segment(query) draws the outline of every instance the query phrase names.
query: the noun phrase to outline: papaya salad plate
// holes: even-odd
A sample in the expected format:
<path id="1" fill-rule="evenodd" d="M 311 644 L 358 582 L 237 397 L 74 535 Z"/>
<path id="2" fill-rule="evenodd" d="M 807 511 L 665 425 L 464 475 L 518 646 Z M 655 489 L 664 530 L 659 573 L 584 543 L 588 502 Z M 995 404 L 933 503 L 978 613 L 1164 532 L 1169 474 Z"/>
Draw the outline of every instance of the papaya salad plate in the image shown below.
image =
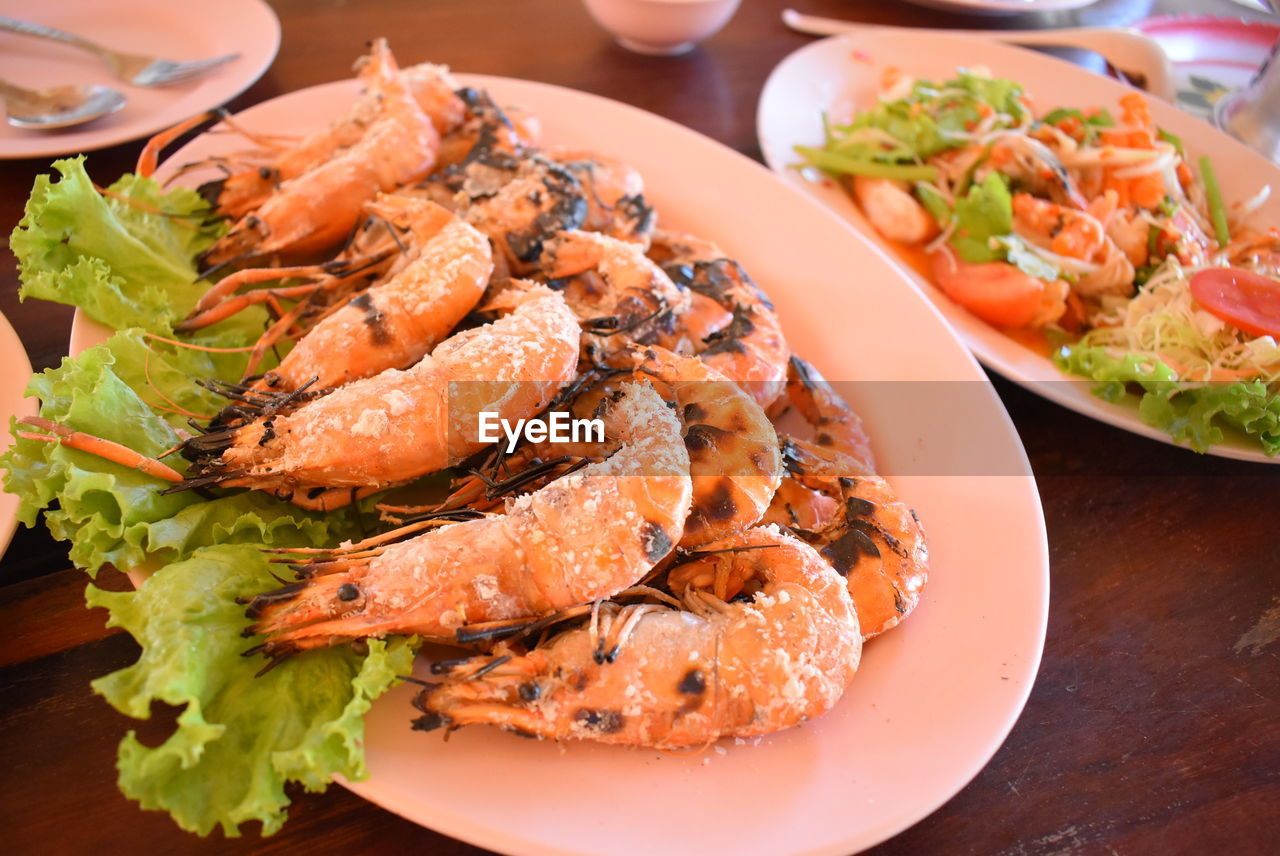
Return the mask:
<path id="1" fill-rule="evenodd" d="M 824 39 L 789 55 L 771 74 L 759 100 L 758 133 L 766 162 L 787 181 L 856 227 L 921 290 L 986 366 L 1052 401 L 1124 430 L 1210 454 L 1253 461 L 1275 461 L 1280 448 L 1280 288 L 1279 169 L 1249 148 L 1169 104 L 1055 58 L 1018 48 L 943 33 L 878 34 Z"/>
<path id="2" fill-rule="evenodd" d="M 316 787 L 333 777 L 356 793 L 405 818 L 482 847 L 518 854 L 626 854 L 724 852 L 743 854 L 843 854 L 872 846 L 922 819 L 947 801 L 984 767 L 1008 734 L 1029 695 L 1039 663 L 1047 621 L 1048 571 L 1045 529 L 1038 494 L 1017 434 L 982 371 L 939 314 L 884 256 L 847 224 L 755 162 L 677 124 L 620 103 L 551 85 L 496 77 L 458 75 L 461 82 L 538 118 L 544 144 L 603 154 L 635 167 L 661 226 L 696 234 L 719 245 L 769 294 L 787 339 L 845 395 L 864 420 L 881 471 L 927 529 L 930 575 L 917 607 L 899 627 L 868 642 L 850 687 L 826 714 L 762 737 L 729 738 L 684 752 L 576 741 L 538 740 L 485 725 L 423 731 L 423 725 L 440 725 L 413 707 L 422 687 L 404 682 L 376 698 L 364 716 L 364 730 L 327 738 L 323 752 L 274 751 L 257 737 L 254 754 L 232 760 L 210 743 L 199 764 L 235 763 L 239 776 L 252 778 L 273 757 L 274 773 Z M 143 747 L 122 747 L 122 787 L 146 806 L 166 808 L 199 832 L 261 818 L 274 830 L 285 818 L 287 802 L 258 802 L 275 786 L 222 783 L 210 768 L 197 780 L 155 758 L 133 764 Z M 344 80 L 295 92 L 243 111 L 235 123 L 263 139 L 324 128 L 358 96 L 357 83 Z M 289 678 L 317 656 L 339 656 L 327 649 L 301 653 L 245 688 L 273 716 L 344 685 Z M 190 188 L 219 175 L 176 168 L 227 154 L 244 145 L 223 133 L 201 135 L 167 160 L 158 175 Z M 81 313 L 72 332 L 72 352 L 92 355 L 110 331 Z M 140 585 L 137 603 L 162 605 L 161 595 L 180 597 L 161 578 L 171 564 Z M 93 595 L 134 632 L 147 618 L 109 593 Z M 266 517 L 265 505 L 252 520 L 217 520 L 219 539 L 233 542 Z M 362 757 L 365 765 L 309 767 L 338 749 Z M 597 711 L 582 722 L 604 734 L 624 728 L 624 723 Z M 355 684 L 376 696 L 390 679 L 364 669 Z M 114 675 L 98 686 L 120 708 L 121 679 Z M 317 516 L 308 518 L 315 541 L 336 537 Z M 163 388 L 166 367 L 152 362 L 148 378 Z M 263 686 L 286 686 L 290 697 L 272 702 Z M 423 651 L 412 668 L 426 680 L 431 660 Z M 341 717 L 361 716 L 364 696 L 358 694 Z M 685 676 L 686 692 L 697 692 L 704 678 Z M 146 537 L 172 544 L 153 523 Z M 368 661 L 389 651 L 370 641 Z M 215 718 L 216 698 L 199 715 Z M 69 396 L 64 382 L 46 388 Z"/>

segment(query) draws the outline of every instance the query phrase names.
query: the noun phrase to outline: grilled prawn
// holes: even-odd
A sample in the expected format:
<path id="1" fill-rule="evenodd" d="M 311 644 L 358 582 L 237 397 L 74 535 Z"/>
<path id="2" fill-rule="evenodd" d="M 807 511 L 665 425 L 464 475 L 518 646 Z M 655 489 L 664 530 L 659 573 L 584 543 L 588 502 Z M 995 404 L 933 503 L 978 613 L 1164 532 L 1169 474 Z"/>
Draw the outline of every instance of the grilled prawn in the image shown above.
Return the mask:
<path id="1" fill-rule="evenodd" d="M 785 526 L 816 547 L 846 580 L 866 639 L 894 627 L 917 605 L 928 575 L 928 553 L 924 530 L 915 512 L 899 500 L 886 480 L 874 474 L 875 465 L 868 437 L 859 418 L 813 367 L 798 358 L 792 358 L 788 392 L 791 400 L 815 429 L 813 441 L 784 438 L 783 458 L 789 474 L 780 485 L 763 520 Z"/>
<path id="2" fill-rule="evenodd" d="M 577 392 L 565 405 L 577 418 L 590 417 L 602 399 L 624 381 L 648 378 L 682 421 L 684 443 L 689 455 L 693 502 L 679 546 L 692 547 L 745 530 L 758 521 L 767 510 L 783 475 L 777 435 L 766 413 L 741 388 L 696 358 L 680 356 L 657 346 L 633 346 L 611 359 L 619 368 L 607 370 L 604 379 Z M 506 482 L 528 490 L 533 484 L 523 475 L 567 456 L 593 457 L 607 454 L 612 444 L 543 443 L 523 445 L 513 456 L 494 456 L 492 469 L 515 474 Z M 462 479 L 447 502 L 437 510 L 486 507 L 498 501 L 504 492 L 493 489 L 496 479 L 476 473 Z"/>
<path id="3" fill-rule="evenodd" d="M 843 579 L 809 545 L 765 526 L 707 545 L 702 554 L 670 571 L 671 589 L 681 597 L 681 610 L 648 604 L 600 607 L 587 626 L 566 631 L 521 656 L 510 648 L 453 665 L 443 683 L 425 688 L 414 702 L 424 715 L 413 724 L 420 731 L 485 723 L 530 736 L 670 748 L 697 746 L 726 736 L 749 737 L 785 728 L 827 712 L 843 694 L 858 668 L 862 640 L 858 620 Z"/>
<path id="4" fill-rule="evenodd" d="M 319 167 L 362 139 L 377 123 L 382 107 L 383 90 L 389 81 L 383 76 L 394 71 L 394 66 L 380 60 L 381 45 L 374 44 L 374 53 L 356 63 L 357 74 L 363 85 L 363 91 L 340 120 L 292 145 L 275 145 L 268 159 L 243 158 L 248 162 L 245 168 L 232 170 L 238 158 L 217 158 L 211 164 L 221 167 L 228 175 L 201 185 L 199 191 L 222 217 L 239 219 L 261 206 L 280 185 Z M 444 66 L 425 63 L 399 71 L 400 82 L 431 121 L 438 134 L 448 134 L 462 122 L 466 107 L 456 93 L 458 86 Z M 178 173 L 211 165 L 207 160 L 184 166 Z M 269 142 L 256 137 L 258 142 Z"/>
<path id="5" fill-rule="evenodd" d="M 367 59 L 370 90 L 374 93 L 378 111 L 358 140 L 323 162 L 283 183 L 258 207 L 243 217 L 201 257 L 211 265 L 279 253 L 302 254 L 335 244 L 349 234 L 360 216 L 361 206 L 377 194 L 423 178 L 434 166 L 440 139 L 437 130 L 402 79 L 384 39 L 378 39 Z"/>
<path id="6" fill-rule="evenodd" d="M 575 374 L 580 329 L 561 296 L 540 285 L 527 289 L 513 312 L 495 322 L 454 335 L 409 370 L 390 369 L 372 377 L 352 382 L 316 400 L 306 401 L 306 392 L 241 394 L 244 405 L 231 409 L 238 417 L 188 441 L 183 452 L 194 458 L 193 475 L 174 489 L 212 484 L 268 490 L 299 505 L 329 508 L 351 501 L 352 489 L 365 492 L 404 482 L 459 462 L 486 445 L 476 439 L 477 413 L 488 411 L 508 420 L 527 418 L 540 411 Z M 306 402 L 286 413 L 298 400 Z"/>
<path id="7" fill-rule="evenodd" d="M 690 505 L 689 460 L 680 437 L 680 425 L 657 394 L 645 385 L 629 385 L 605 415 L 606 429 L 623 441 L 617 453 L 515 501 L 506 514 L 449 525 L 373 551 L 359 550 L 311 568 L 318 575 L 255 598 L 248 611 L 257 622 L 251 631 L 268 636 L 259 649 L 272 656 L 357 638 L 399 633 L 451 638 L 462 625 L 537 616 L 612 595 L 632 585 L 676 546 Z"/>
<path id="8" fill-rule="evenodd" d="M 660 264 L 676 285 L 689 289 L 691 296 L 689 320 L 677 316 L 675 329 L 656 339 L 657 343 L 682 352 L 692 352 L 709 365 L 743 387 L 763 406 L 768 406 L 782 393 L 790 351 L 773 307 L 764 293 L 737 262 L 730 259 L 714 244 L 688 235 L 661 232 L 656 234 L 649 255 Z"/>
<path id="9" fill-rule="evenodd" d="M 636 244 L 593 232 L 564 231 L 547 240 L 542 250 L 541 273 L 552 279 L 565 279 L 561 290 L 570 306 L 584 323 L 589 333 L 585 341 L 604 351 L 615 351 L 626 342 L 649 341 L 672 329 L 676 318 L 690 306 L 688 293 L 676 285 Z"/>
<path id="10" fill-rule="evenodd" d="M 307 268 L 241 270 L 225 278 L 207 292 L 178 330 L 192 330 L 220 320 L 252 303 L 269 302 L 278 296 L 301 297 L 303 301 L 269 328 L 255 350 L 263 354 L 290 324 L 303 325 L 311 314 L 319 314 L 279 365 L 252 385 L 257 390 L 293 391 L 308 383 L 315 389 L 328 389 L 393 368 L 408 368 L 430 352 L 479 301 L 493 268 L 491 247 L 485 237 L 451 212 L 431 202 L 396 194 L 381 194 L 364 208 L 374 219 L 384 243 L 394 243 L 400 252 L 356 252 L 353 257 Z M 326 308 L 318 299 L 325 290 L 334 291 L 375 264 L 387 268 L 386 273 L 354 297 Z M 243 283 L 313 274 L 317 280 L 310 286 L 287 286 L 233 294 Z"/>

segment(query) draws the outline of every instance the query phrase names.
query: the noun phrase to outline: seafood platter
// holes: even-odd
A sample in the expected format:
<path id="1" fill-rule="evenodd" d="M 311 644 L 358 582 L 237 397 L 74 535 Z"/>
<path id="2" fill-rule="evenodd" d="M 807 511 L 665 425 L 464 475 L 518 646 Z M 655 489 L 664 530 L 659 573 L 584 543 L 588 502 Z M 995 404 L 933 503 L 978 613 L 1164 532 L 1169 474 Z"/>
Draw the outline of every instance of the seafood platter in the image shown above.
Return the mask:
<path id="1" fill-rule="evenodd" d="M 382 39 L 356 65 L 356 79 L 291 95 L 311 124 L 258 122 L 267 110 L 203 114 L 150 140 L 133 172 L 108 185 L 74 157 L 39 179 L 11 245 L 21 264 L 24 295 L 77 306 L 71 359 L 31 380 L 41 415 L 19 420 L 4 465 L 24 523 L 42 516 L 79 567 L 127 569 L 138 590 L 87 595 L 142 645 L 139 661 L 93 685 L 121 712 L 145 719 L 153 700 L 184 708 L 172 735 L 155 748 L 126 736 L 117 759 L 124 794 L 201 835 L 257 822 L 268 835 L 286 822 L 289 781 L 316 791 L 335 779 L 393 810 L 488 847 L 546 853 L 545 803 L 509 807 L 506 828 L 485 828 L 450 799 L 474 796 L 463 772 L 485 758 L 521 782 L 536 768 L 551 796 L 590 801 L 586 780 L 617 802 L 599 816 L 623 818 L 620 779 L 696 800 L 765 769 L 792 769 L 775 786 L 812 789 L 846 765 L 874 779 L 874 794 L 922 790 L 893 811 L 866 806 L 862 828 L 812 845 L 825 852 L 874 843 L 945 801 L 994 753 L 1027 697 L 1043 641 L 1047 594 L 1043 523 L 1025 459 L 1002 409 L 957 341 L 941 336 L 954 381 L 972 388 L 974 429 L 1007 443 L 1004 469 L 962 480 L 929 458 L 935 447 L 873 405 L 859 417 L 859 387 L 826 379 L 816 364 L 844 337 L 782 281 L 828 276 L 758 260 L 748 245 L 777 227 L 761 209 L 726 227 L 713 199 L 676 199 L 673 181 L 646 185 L 644 134 L 667 135 L 798 213 L 817 239 L 845 228 L 757 165 L 640 111 L 552 87 L 459 75 L 433 63 L 400 68 Z M 879 772 L 900 732 L 952 748 L 944 782 L 920 790 L 911 769 Z M 920 699 L 903 690 L 943 673 L 958 696 L 988 699 L 939 728 L 919 726 Z M 1019 619 L 966 642 L 955 631 L 977 598 Z M 616 146 L 601 143 L 602 129 L 529 108 L 563 103 L 608 112 Z M 887 372 L 864 360 L 859 377 L 891 383 L 925 373 L 919 347 Z M 953 656 L 1007 668 L 972 691 Z M 613 830 L 604 822 L 577 838 L 581 853 L 597 851 Z M 906 289 L 896 299 L 942 332 L 941 319 Z M 647 834 L 700 840 L 695 817 Z M 174 140 L 209 123 L 214 129 L 165 159 Z M 978 522 L 949 510 L 980 501 L 992 514 Z M 738 852 L 767 852 L 778 840 L 736 841 Z M 813 811 L 832 811 L 838 795 L 812 794 Z M 635 853 L 663 839 L 637 837 Z"/>

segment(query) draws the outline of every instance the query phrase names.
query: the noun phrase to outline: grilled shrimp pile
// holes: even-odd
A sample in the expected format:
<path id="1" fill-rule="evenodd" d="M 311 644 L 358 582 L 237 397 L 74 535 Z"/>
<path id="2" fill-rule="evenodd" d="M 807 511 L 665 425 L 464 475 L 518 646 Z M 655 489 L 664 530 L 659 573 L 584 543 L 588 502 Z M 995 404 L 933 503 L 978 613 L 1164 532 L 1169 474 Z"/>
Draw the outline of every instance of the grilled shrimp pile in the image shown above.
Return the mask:
<path id="1" fill-rule="evenodd" d="M 486 724 L 527 735 L 670 748 L 772 732 L 821 714 L 836 704 L 856 673 L 864 640 L 895 627 L 917 605 L 927 574 L 927 550 L 920 522 L 878 475 L 862 422 L 812 367 L 791 352 L 771 302 L 740 265 L 707 240 L 662 231 L 635 169 L 601 154 L 542 145 L 536 118 L 457 85 L 439 65 L 399 69 L 383 41 L 357 66 L 364 93 L 331 127 L 302 141 L 219 162 L 225 176 L 201 189 L 232 227 L 204 258 L 221 276 L 181 327 L 192 331 L 258 303 L 272 316 L 244 382 L 223 387 L 230 404 L 182 448 L 190 466 L 169 489 L 252 488 L 309 508 L 328 510 L 444 470 L 449 488 L 424 506 L 382 497 L 382 516 L 396 526 L 359 542 L 294 552 L 296 579 L 245 604 L 265 669 L 310 649 L 410 633 L 463 648 L 456 658 L 436 662 L 416 699 L 419 730 Z M 571 442 L 486 443 L 475 427 L 482 412 L 515 422 L 552 412 L 602 420 L 605 437 Z M 811 429 L 792 437 L 775 426 L 788 410 L 798 413 Z M 257 372 L 271 350 L 294 343 L 279 365 Z"/>

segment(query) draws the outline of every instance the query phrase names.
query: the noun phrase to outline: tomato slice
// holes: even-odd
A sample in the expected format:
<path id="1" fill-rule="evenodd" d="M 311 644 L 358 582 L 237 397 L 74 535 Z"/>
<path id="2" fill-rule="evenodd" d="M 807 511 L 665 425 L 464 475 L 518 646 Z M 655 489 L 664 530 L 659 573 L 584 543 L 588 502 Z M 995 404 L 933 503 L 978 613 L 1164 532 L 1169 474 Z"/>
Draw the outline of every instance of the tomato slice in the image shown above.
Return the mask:
<path id="1" fill-rule="evenodd" d="M 1249 334 L 1256 336 L 1270 335 L 1280 340 L 1280 282 L 1254 272 L 1236 268 L 1212 268 L 1196 272 L 1190 279 L 1190 291 L 1200 305 L 1215 316 Z"/>
<path id="2" fill-rule="evenodd" d="M 963 260 L 948 246 L 944 246 L 932 255 L 932 271 L 935 283 L 952 299 L 983 320 L 1000 327 L 1019 328 L 1031 324 L 1045 302 L 1046 283 L 1024 273 L 1014 266 L 1005 262 L 970 263 Z"/>

